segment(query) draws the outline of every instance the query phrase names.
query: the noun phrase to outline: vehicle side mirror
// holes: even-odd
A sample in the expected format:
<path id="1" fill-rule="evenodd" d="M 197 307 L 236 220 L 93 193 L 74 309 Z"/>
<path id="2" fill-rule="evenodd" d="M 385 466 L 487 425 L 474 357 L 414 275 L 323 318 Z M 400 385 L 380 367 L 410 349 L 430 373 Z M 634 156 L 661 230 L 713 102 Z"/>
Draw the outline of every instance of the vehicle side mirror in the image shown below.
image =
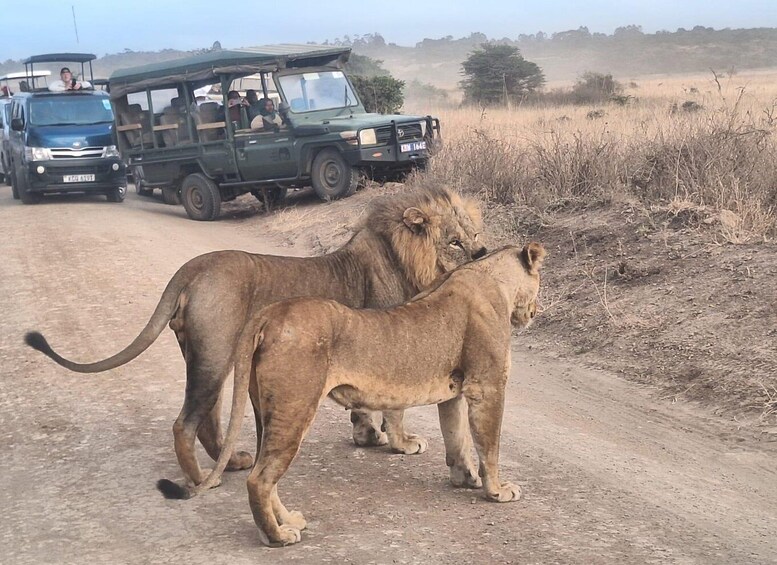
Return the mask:
<path id="1" fill-rule="evenodd" d="M 280 102 L 278 109 L 279 114 L 283 115 L 281 116 L 286 116 L 290 110 L 290 107 L 288 103 L 284 102 Z"/>
<path id="2" fill-rule="evenodd" d="M 12 118 L 11 123 L 11 129 L 14 131 L 23 131 L 24 127 L 24 120 L 21 118 Z"/>

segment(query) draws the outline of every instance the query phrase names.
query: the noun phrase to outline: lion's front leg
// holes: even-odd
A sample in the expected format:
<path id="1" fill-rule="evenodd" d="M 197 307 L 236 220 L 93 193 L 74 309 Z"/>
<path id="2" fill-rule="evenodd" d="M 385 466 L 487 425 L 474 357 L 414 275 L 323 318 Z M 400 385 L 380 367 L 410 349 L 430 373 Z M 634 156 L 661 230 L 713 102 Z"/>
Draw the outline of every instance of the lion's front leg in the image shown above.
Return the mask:
<path id="1" fill-rule="evenodd" d="M 351 411 L 350 419 L 353 425 L 353 440 L 356 445 L 362 447 L 369 447 L 386 445 L 389 441 L 386 433 L 381 429 L 383 418 L 382 412 L 357 409 Z"/>
<path id="2" fill-rule="evenodd" d="M 482 478 L 486 499 L 496 502 L 508 502 L 518 500 L 521 496 L 521 487 L 509 482 L 501 482 L 498 467 L 500 433 L 504 407 L 504 388 L 505 378 L 503 383 L 499 383 L 498 390 L 489 390 L 481 385 L 477 385 L 466 392 L 469 409 L 469 419 L 472 435 L 480 461 L 479 473 Z"/>
<path id="3" fill-rule="evenodd" d="M 404 429 L 404 410 L 392 410 L 383 412 L 384 421 L 388 438 L 388 442 L 394 452 L 405 454 L 420 454 L 426 451 L 428 444 L 426 439 L 414 434 L 407 434 Z"/>
<path id="4" fill-rule="evenodd" d="M 472 456 L 473 446 L 467 416 L 467 404 L 462 395 L 448 401 L 438 404 L 438 410 L 441 429 L 445 445 L 446 456 L 446 464 L 450 469 L 450 481 L 454 487 L 465 488 L 480 488 L 483 484 L 478 475 L 478 471 Z"/>

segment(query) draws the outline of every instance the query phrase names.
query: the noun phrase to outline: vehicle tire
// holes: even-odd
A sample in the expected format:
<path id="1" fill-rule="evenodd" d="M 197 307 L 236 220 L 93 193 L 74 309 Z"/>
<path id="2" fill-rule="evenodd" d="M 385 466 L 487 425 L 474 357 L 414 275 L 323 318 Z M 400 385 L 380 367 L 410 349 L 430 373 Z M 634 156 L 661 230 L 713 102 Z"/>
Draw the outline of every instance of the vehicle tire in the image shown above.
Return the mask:
<path id="1" fill-rule="evenodd" d="M 338 150 L 331 148 L 327 148 L 318 153 L 312 163 L 311 177 L 312 185 L 316 193 L 322 200 L 327 201 L 346 197 L 355 193 L 358 187 L 361 176 L 358 170 L 347 163 Z"/>
<path id="2" fill-rule="evenodd" d="M 17 184 L 15 180 L 15 175 L 12 169 L 9 175 L 9 182 L 11 186 L 13 199 L 17 200 L 20 198 L 18 193 Z"/>
<path id="3" fill-rule="evenodd" d="M 218 187 L 215 182 L 200 173 L 194 173 L 186 177 L 182 183 L 181 192 L 181 199 L 188 216 L 192 219 L 200 221 L 211 221 L 217 219 L 220 213 L 221 195 Z"/>
<path id="4" fill-rule="evenodd" d="M 124 201 L 127 191 L 127 186 L 119 186 L 115 187 L 106 193 L 106 197 L 109 202 L 120 203 Z"/>
<path id="5" fill-rule="evenodd" d="M 265 202 L 262 188 L 256 189 L 251 191 L 252 195 L 258 200 L 263 203 L 269 211 L 282 205 L 286 197 L 288 189 L 285 187 L 270 187 L 265 189 L 266 194 L 269 202 Z"/>
<path id="6" fill-rule="evenodd" d="M 24 174 L 18 174 L 18 170 L 15 170 L 15 186 L 22 203 L 25 204 L 35 204 L 39 203 L 41 199 L 41 195 L 33 192 L 29 192 L 27 179 Z"/>
<path id="7" fill-rule="evenodd" d="M 163 187 L 161 191 L 162 193 L 162 199 L 165 204 L 172 205 L 181 205 L 181 198 L 179 192 L 179 187 L 175 186 L 171 186 L 169 187 Z"/>
<path id="8" fill-rule="evenodd" d="M 147 197 L 151 197 L 153 194 L 153 188 L 146 188 L 142 180 L 135 183 L 135 189 L 136 193 L 140 196 Z"/>

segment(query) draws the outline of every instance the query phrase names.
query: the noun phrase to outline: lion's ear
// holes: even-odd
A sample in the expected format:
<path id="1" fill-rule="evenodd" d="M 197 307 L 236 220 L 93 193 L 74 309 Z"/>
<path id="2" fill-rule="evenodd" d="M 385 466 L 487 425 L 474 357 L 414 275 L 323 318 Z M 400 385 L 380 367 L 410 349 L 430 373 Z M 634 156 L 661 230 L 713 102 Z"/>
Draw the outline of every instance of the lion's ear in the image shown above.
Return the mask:
<path id="1" fill-rule="evenodd" d="M 535 242 L 531 242 L 522 249 L 521 253 L 521 257 L 529 272 L 534 273 L 538 272 L 546 255 L 546 252 L 543 246 L 539 243 Z"/>
<path id="2" fill-rule="evenodd" d="M 416 207 L 408 207 L 403 214 L 403 220 L 405 224 L 413 233 L 417 234 L 421 233 L 429 222 L 429 217 Z"/>

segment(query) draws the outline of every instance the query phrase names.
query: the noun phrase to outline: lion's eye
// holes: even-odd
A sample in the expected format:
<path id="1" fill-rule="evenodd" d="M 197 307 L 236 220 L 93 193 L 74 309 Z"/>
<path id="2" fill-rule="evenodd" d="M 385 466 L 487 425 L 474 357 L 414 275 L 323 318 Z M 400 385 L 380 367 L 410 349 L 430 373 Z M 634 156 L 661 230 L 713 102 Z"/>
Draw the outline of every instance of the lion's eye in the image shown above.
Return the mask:
<path id="1" fill-rule="evenodd" d="M 451 241 L 449 245 L 452 247 L 458 248 L 462 250 L 464 250 L 463 244 L 462 244 L 460 240 L 455 239 Z"/>

